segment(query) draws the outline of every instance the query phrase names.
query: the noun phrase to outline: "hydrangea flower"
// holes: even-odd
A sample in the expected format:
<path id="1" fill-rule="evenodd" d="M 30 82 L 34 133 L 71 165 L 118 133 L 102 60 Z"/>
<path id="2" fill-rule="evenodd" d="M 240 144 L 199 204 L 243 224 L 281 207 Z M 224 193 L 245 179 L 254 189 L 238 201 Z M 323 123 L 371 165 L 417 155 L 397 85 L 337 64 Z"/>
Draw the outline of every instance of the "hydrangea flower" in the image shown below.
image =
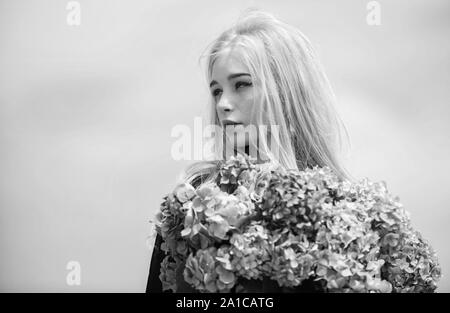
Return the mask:
<path id="1" fill-rule="evenodd" d="M 236 277 L 232 271 L 225 268 L 220 262 L 216 260 L 217 250 L 214 246 L 204 250 L 199 250 L 194 254 L 190 254 L 186 262 L 183 274 L 186 281 L 201 292 L 227 292 L 233 287 L 236 281 Z"/>
<path id="2" fill-rule="evenodd" d="M 159 277 L 162 283 L 162 289 L 163 291 L 167 290 L 171 290 L 174 292 L 178 291 L 177 290 L 177 285 L 176 274 L 179 263 L 170 256 L 166 256 L 163 260 L 161 264 L 160 273 Z"/>
<path id="3" fill-rule="evenodd" d="M 407 212 L 398 199 L 389 193 L 385 182 L 372 182 L 367 179 L 356 182 L 340 180 L 330 168 L 317 166 L 300 171 L 288 170 L 269 164 L 257 164 L 255 159 L 239 155 L 220 165 L 217 181 L 205 183 L 195 190 L 190 184 L 181 184 L 165 197 L 158 215 L 157 230 L 164 240 L 162 248 L 168 254 L 161 266 L 160 278 L 163 283 L 163 289 L 177 290 L 177 273 L 182 272 L 184 281 L 200 292 L 242 292 L 243 281 L 273 281 L 281 288 L 294 291 L 306 284 L 315 290 L 325 292 L 433 292 L 437 287 L 441 272 L 436 255 L 432 248 L 412 226 Z"/>

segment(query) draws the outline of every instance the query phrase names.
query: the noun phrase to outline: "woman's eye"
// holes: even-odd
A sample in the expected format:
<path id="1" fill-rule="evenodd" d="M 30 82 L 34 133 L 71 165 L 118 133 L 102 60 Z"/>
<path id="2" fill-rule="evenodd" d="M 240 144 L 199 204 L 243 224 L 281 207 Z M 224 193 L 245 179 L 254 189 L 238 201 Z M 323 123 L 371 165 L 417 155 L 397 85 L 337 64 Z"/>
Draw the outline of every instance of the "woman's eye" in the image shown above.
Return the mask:
<path id="1" fill-rule="evenodd" d="M 238 82 L 235 84 L 235 88 L 237 89 L 241 87 L 247 87 L 252 86 L 252 83 L 250 82 Z M 219 96 L 222 92 L 222 90 L 220 89 L 216 89 L 212 92 L 212 96 L 215 97 Z"/>
<path id="2" fill-rule="evenodd" d="M 212 92 L 213 97 L 214 97 L 218 96 L 221 91 L 220 89 L 217 89 Z"/>
<path id="3" fill-rule="evenodd" d="M 252 83 L 250 82 L 237 82 L 235 85 L 236 89 L 242 86 L 246 87 L 251 86 L 252 86 Z"/>

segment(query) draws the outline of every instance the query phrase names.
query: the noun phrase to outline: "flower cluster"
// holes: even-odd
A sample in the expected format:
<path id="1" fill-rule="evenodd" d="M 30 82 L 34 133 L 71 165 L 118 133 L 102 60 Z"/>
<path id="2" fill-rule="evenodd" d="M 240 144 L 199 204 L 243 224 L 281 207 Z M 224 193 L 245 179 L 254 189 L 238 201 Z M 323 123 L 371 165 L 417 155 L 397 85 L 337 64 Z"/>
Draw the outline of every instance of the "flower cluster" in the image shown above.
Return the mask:
<path id="1" fill-rule="evenodd" d="M 308 168 L 302 171 L 286 170 L 280 167 L 257 164 L 255 159 L 244 156 L 238 156 L 221 165 L 217 181 L 202 184 L 196 189 L 189 184 L 181 184 L 170 194 L 166 196 L 159 213 L 157 230 L 164 240 L 163 248 L 168 254 L 162 265 L 160 278 L 163 283 L 163 289 L 177 290 L 177 271 L 182 271 L 182 280 L 200 292 L 235 292 L 242 289 L 243 281 L 274 281 L 281 288 L 295 290 L 307 282 L 314 285 L 314 289 L 326 292 L 433 292 L 440 277 L 440 268 L 435 254 L 431 247 L 411 225 L 408 215 L 397 198 L 392 196 L 384 183 L 374 183 L 366 179 L 356 183 L 339 179 L 329 167 Z"/>

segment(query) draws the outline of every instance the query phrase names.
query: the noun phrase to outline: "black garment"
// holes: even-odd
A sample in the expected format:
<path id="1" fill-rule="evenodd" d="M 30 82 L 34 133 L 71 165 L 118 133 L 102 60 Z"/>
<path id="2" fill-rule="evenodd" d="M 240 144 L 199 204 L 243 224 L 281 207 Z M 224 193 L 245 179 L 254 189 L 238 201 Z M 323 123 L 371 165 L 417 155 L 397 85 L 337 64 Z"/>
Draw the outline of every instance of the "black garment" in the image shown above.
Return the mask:
<path id="1" fill-rule="evenodd" d="M 162 237 L 158 234 L 155 241 L 151 262 L 147 285 L 146 289 L 146 293 L 162 293 L 162 284 L 159 278 L 160 270 L 160 266 L 165 256 L 165 252 L 161 249 Z"/>

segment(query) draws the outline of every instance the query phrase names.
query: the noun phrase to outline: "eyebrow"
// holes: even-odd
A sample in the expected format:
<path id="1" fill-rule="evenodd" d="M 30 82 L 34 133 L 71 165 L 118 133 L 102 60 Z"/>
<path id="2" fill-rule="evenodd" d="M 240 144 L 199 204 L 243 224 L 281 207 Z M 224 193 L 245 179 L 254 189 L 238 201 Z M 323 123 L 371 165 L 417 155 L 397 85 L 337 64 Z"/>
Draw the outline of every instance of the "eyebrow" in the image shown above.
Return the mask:
<path id="1" fill-rule="evenodd" d="M 246 73 L 234 73 L 236 74 L 231 74 L 228 76 L 228 80 L 229 80 L 242 76 L 251 76 L 250 74 Z M 216 84 L 218 84 L 217 81 L 213 80 L 210 84 L 210 88 Z"/>

